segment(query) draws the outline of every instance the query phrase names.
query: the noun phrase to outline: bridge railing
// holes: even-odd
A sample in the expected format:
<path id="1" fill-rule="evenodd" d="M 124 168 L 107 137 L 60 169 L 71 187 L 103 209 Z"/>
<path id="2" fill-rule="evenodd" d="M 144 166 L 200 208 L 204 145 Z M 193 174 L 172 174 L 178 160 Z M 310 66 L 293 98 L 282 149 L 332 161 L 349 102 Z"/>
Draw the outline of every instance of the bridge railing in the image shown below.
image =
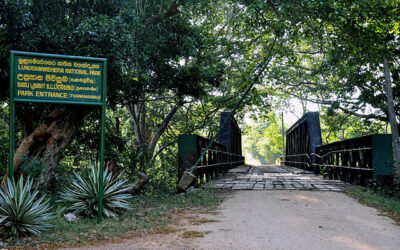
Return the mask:
<path id="1" fill-rule="evenodd" d="M 227 152 L 226 147 L 218 142 L 214 142 L 203 157 L 196 168 L 193 173 L 197 178 L 198 184 L 209 181 L 214 178 L 219 174 L 222 174 L 233 168 L 244 164 L 244 158 L 243 156 Z M 178 179 L 180 179 L 185 171 L 186 170 L 191 168 L 211 140 L 194 134 L 185 134 L 179 136 L 178 141 Z"/>
<path id="2" fill-rule="evenodd" d="M 286 155 L 283 157 L 281 155 L 280 159 L 281 165 L 293 167 L 307 170 L 311 170 L 313 165 L 311 161 L 311 159 L 310 154 L 302 153 L 304 154 L 300 154 Z"/>
<path id="3" fill-rule="evenodd" d="M 326 173 L 327 177 L 334 179 L 339 179 L 351 183 L 362 185 L 366 185 L 369 179 L 375 179 L 379 185 L 391 185 L 393 180 L 393 156 L 391 135 L 370 135 L 346 140 L 325 145 L 320 146 L 316 148 L 318 159 L 316 164 L 320 171 Z"/>
<path id="4" fill-rule="evenodd" d="M 304 166 L 305 169 L 313 169 L 331 179 L 335 179 L 359 185 L 366 185 L 370 179 L 376 180 L 380 186 L 392 185 L 393 179 L 393 161 L 391 135 L 370 135 L 361 137 L 349 139 L 316 147 L 316 153 L 293 155 L 288 155 L 282 160 L 282 164 L 288 166 Z"/>
<path id="5" fill-rule="evenodd" d="M 285 163 L 293 167 L 300 168 L 317 173 L 317 170 L 314 168 L 312 163 L 316 163 L 316 159 L 314 155 L 316 153 L 315 148 L 322 144 L 320 124 L 319 116 L 318 112 L 308 112 L 287 130 L 286 134 Z"/>

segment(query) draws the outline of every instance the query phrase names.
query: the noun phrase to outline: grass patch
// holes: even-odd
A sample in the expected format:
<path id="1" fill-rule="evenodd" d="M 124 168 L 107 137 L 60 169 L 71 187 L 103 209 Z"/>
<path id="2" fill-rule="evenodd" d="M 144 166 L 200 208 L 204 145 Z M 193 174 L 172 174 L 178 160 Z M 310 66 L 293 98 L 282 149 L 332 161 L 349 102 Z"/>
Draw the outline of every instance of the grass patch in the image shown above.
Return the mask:
<path id="1" fill-rule="evenodd" d="M 400 225 L 400 198 L 389 197 L 379 192 L 375 192 L 369 191 L 364 188 L 357 187 L 359 188 L 354 188 L 346 190 L 346 192 L 348 195 L 357 199 L 362 203 L 376 208 L 381 211 L 385 213 L 392 218 Z"/>
<path id="2" fill-rule="evenodd" d="M 118 242 L 122 239 L 150 233 L 167 233 L 177 231 L 169 226 L 175 223 L 177 218 L 188 209 L 206 208 L 208 210 L 215 209 L 223 199 L 224 195 L 220 191 L 205 190 L 201 190 L 194 193 L 173 195 L 169 194 L 158 195 L 150 197 L 142 195 L 135 196 L 132 202 L 134 209 L 133 211 L 120 216 L 117 220 L 109 219 L 104 219 L 102 223 L 98 224 L 96 218 L 90 219 L 80 218 L 75 222 L 68 222 L 62 217 L 62 213 L 58 214 L 56 219 L 52 221 L 54 228 L 49 232 L 37 237 L 13 238 L 0 240 L 6 245 L 2 247 L 21 248 L 45 248 L 75 246 L 83 246 L 103 242 Z"/>

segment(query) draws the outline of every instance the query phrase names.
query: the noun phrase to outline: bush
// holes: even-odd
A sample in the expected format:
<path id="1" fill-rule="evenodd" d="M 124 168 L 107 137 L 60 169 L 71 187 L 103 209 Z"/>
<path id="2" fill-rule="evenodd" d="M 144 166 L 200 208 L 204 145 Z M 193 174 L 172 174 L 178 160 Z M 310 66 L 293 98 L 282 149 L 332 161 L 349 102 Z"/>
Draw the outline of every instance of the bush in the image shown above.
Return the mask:
<path id="1" fill-rule="evenodd" d="M 17 184 L 12 180 L 8 179 L 6 186 L 2 189 L 0 189 L 0 235 L 4 237 L 15 235 L 28 235 L 30 234 L 37 235 L 51 227 L 51 224 L 46 222 L 54 217 L 52 212 L 50 212 L 51 208 L 48 201 L 44 201 L 45 195 L 37 199 L 38 191 L 31 192 L 33 180 L 29 177 L 24 185 L 23 176 L 21 176 Z"/>
<path id="2" fill-rule="evenodd" d="M 374 193 L 385 196 L 390 197 L 397 198 L 395 199 L 400 199 L 400 183 L 395 176 L 393 185 L 389 186 L 380 186 L 376 180 L 372 179 L 371 179 L 368 181 L 367 190 Z"/>
<path id="3" fill-rule="evenodd" d="M 78 174 L 74 172 L 75 178 L 71 181 L 71 185 L 65 188 L 59 193 L 60 197 L 59 202 L 67 203 L 71 204 L 68 210 L 77 215 L 82 215 L 86 217 L 93 217 L 97 216 L 98 212 L 99 186 L 100 188 L 99 168 L 97 167 L 91 169 L 87 178 L 83 178 Z M 105 169 L 103 176 L 104 191 L 103 194 L 103 216 L 107 217 L 116 218 L 118 213 L 132 209 L 129 200 L 133 197 L 128 193 L 132 187 L 126 183 L 127 181 L 120 180 L 121 175 L 119 175 L 115 178 L 112 178 L 112 173 Z"/>

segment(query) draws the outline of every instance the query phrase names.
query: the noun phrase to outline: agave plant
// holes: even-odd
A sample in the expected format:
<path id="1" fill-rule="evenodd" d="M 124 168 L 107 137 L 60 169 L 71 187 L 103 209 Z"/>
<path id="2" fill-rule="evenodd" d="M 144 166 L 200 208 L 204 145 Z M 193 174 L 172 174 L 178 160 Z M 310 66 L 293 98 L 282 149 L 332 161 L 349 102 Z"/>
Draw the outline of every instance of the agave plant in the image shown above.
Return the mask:
<path id="1" fill-rule="evenodd" d="M 12 234 L 13 235 L 28 235 L 30 234 L 37 235 L 51 227 L 51 225 L 47 222 L 54 217 L 53 213 L 50 211 L 52 207 L 49 205 L 49 201 L 45 201 L 45 195 L 37 199 L 38 193 L 37 189 L 31 193 L 33 181 L 29 178 L 27 180 L 25 184 L 22 175 L 17 184 L 12 180 L 8 179 L 7 183 L 3 189 L 0 189 L 0 235 Z"/>
<path id="2" fill-rule="evenodd" d="M 71 205 L 68 210 L 77 215 L 82 215 L 90 217 L 93 217 L 97 215 L 98 211 L 99 189 L 100 185 L 99 166 L 91 169 L 88 175 L 88 178 L 84 178 L 78 174 L 74 172 L 75 177 L 72 181 L 70 186 L 65 188 L 59 193 L 60 197 L 59 202 L 69 203 Z M 128 192 L 132 188 L 128 185 L 126 180 L 121 180 L 121 175 L 119 175 L 115 178 L 112 178 L 112 173 L 105 170 L 102 177 L 103 179 L 103 216 L 107 217 L 116 218 L 118 213 L 132 209 L 131 205 L 129 201 L 132 197 Z"/>

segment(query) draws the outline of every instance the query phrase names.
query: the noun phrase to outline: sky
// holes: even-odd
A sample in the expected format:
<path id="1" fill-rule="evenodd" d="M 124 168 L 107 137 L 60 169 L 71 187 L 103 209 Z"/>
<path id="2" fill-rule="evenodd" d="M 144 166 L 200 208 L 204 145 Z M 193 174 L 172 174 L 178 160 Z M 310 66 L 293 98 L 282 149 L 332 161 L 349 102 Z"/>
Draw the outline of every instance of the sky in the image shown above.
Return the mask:
<path id="1" fill-rule="evenodd" d="M 288 107 L 288 109 L 284 111 L 284 118 L 285 124 L 290 126 L 296 122 L 297 120 L 301 118 L 302 114 L 302 106 L 300 101 L 296 98 L 292 98 L 289 102 L 291 107 Z M 307 105 L 307 111 L 319 111 L 319 105 L 312 103 L 308 102 Z"/>
<path id="2" fill-rule="evenodd" d="M 289 101 L 290 105 L 284 111 L 284 122 L 286 126 L 286 127 L 290 127 L 298 120 L 302 117 L 302 113 L 303 113 L 301 102 L 296 98 L 291 98 Z M 320 106 L 314 103 L 309 102 L 306 104 L 306 108 L 308 112 L 319 111 L 320 107 Z M 250 114 L 246 114 L 244 118 L 245 124 L 249 125 L 254 123 L 250 117 Z M 281 113 L 281 111 L 280 111 L 275 114 L 280 117 Z"/>

